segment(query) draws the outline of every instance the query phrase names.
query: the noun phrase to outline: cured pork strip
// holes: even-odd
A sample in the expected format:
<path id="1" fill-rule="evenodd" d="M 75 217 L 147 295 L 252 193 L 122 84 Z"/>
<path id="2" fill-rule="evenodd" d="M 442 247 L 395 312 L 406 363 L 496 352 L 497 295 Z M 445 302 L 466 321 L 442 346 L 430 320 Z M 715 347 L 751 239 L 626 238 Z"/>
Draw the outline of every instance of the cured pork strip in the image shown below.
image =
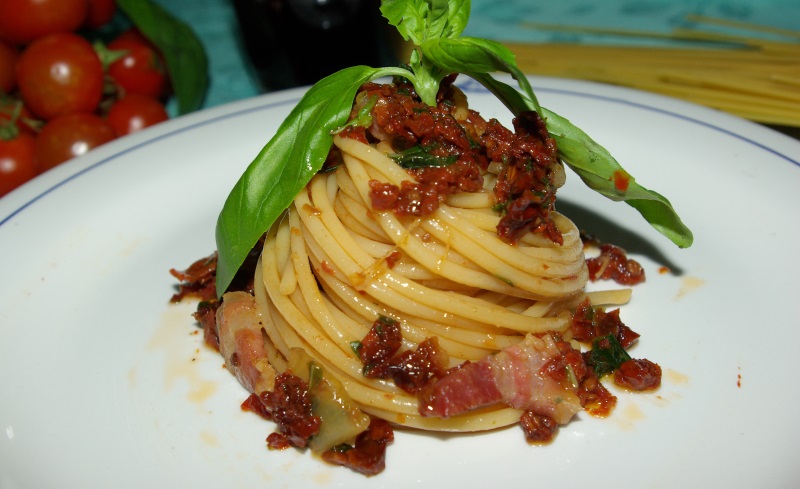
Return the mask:
<path id="1" fill-rule="evenodd" d="M 565 424 L 582 409 L 576 386 L 567 380 L 569 375 L 554 376 L 549 366 L 558 365 L 563 353 L 550 335 L 539 337 L 528 335 L 523 341 L 475 363 L 469 363 L 441 378 L 421 395 L 419 411 L 422 416 L 447 418 L 476 409 L 502 403 L 517 409 L 551 417 L 559 424 Z"/>
<path id="2" fill-rule="evenodd" d="M 216 313 L 216 323 L 220 352 L 224 358 L 226 367 L 249 392 L 259 394 L 263 392 L 273 390 L 276 374 L 275 369 L 269 364 L 263 336 L 260 318 L 255 306 L 253 296 L 245 292 L 229 292 L 223 295 L 221 304 Z"/>

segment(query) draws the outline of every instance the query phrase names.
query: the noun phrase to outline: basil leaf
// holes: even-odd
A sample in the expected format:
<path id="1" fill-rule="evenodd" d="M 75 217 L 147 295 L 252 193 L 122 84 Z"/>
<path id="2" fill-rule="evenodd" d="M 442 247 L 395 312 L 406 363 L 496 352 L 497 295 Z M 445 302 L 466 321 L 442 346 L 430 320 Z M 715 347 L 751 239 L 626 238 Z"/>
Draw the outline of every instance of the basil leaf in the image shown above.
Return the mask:
<path id="1" fill-rule="evenodd" d="M 471 13 L 471 4 L 470 0 L 448 0 L 448 7 L 449 11 L 448 18 L 448 28 L 445 32 L 446 37 L 455 38 L 461 35 L 466 27 Z"/>
<path id="2" fill-rule="evenodd" d="M 456 38 L 461 34 L 466 26 L 470 11 L 470 0 L 428 0 L 430 7 L 430 14 L 425 39 L 440 38 Z"/>
<path id="3" fill-rule="evenodd" d="M 410 40 L 416 45 L 421 45 L 424 40 L 432 38 L 445 37 L 458 37 L 466 27 L 470 12 L 470 0 L 383 0 L 380 8 L 383 15 L 398 31 L 406 41 Z"/>
<path id="4" fill-rule="evenodd" d="M 569 167 L 575 171 L 586 185 L 601 194 L 615 201 L 624 201 L 639 212 L 654 228 L 682 248 L 690 246 L 693 241 L 692 233 L 683 223 L 668 200 L 661 195 L 638 184 L 605 149 L 566 119 L 550 111 L 541 108 L 526 77 L 518 68 L 513 53 L 500 43 L 479 38 L 461 37 L 456 39 L 444 38 L 426 40 L 421 47 L 423 55 L 438 67 L 449 72 L 459 72 L 469 75 L 488 89 L 496 96 L 516 115 L 526 110 L 538 111 L 545 120 L 549 131 L 558 144 L 560 156 Z M 519 83 L 522 94 L 510 86 L 491 77 L 490 73 L 498 71 L 509 73 Z M 617 182 L 620 174 L 626 183 L 621 191 Z"/>
<path id="5" fill-rule="evenodd" d="M 416 91 L 422 102 L 430 106 L 436 106 L 436 98 L 442 81 L 449 73 L 434 65 L 427 59 L 422 57 L 419 50 L 415 50 L 411 52 L 410 61 L 410 66 L 415 75 L 413 82 Z"/>
<path id="6" fill-rule="evenodd" d="M 506 47 L 500 43 L 490 40 L 467 37 L 460 37 L 456 39 L 443 38 L 426 40 L 421 47 L 424 56 L 432 61 L 435 65 L 448 72 L 465 74 L 479 80 L 484 75 L 498 71 L 508 73 L 516 80 L 523 92 L 534 104 L 534 110 L 541 113 L 537 99 L 527 78 L 517 66 L 514 54 Z"/>
<path id="7" fill-rule="evenodd" d="M 356 92 L 363 83 L 381 76 L 408 73 L 400 69 L 354 66 L 335 73 L 323 79 L 311 87 L 283 122 L 272 139 L 264 147 L 245 171 L 230 193 L 217 220 L 216 235 L 218 258 L 216 282 L 218 296 L 224 293 L 249 252 L 261 236 L 290 204 L 324 163 L 333 140 L 332 133 L 347 121 Z"/>
<path id="8" fill-rule="evenodd" d="M 425 39 L 442 37 L 446 35 L 446 33 L 449 17 L 448 0 L 425 0 L 429 7 L 425 32 Z"/>
<path id="9" fill-rule="evenodd" d="M 424 0 L 414 0 L 410 1 L 400 0 L 383 0 L 380 7 L 382 15 L 386 18 L 390 25 L 394 26 L 406 41 L 411 41 L 418 46 L 424 38 L 426 27 L 426 22 L 429 12 L 429 4 Z"/>
<path id="10" fill-rule="evenodd" d="M 623 201 L 635 209 L 657 230 L 681 248 L 689 247 L 693 242 L 693 233 L 682 221 L 667 198 L 638 184 L 622 167 L 605 148 L 598 144 L 585 133 L 566 119 L 544 108 L 543 110 L 548 130 L 557 143 L 560 154 L 567 165 L 576 172 L 586 185 L 597 192 L 614 201 Z M 623 190 L 619 189 L 615 182 L 620 174 L 624 175 L 628 187 Z"/>
<path id="11" fill-rule="evenodd" d="M 470 11 L 470 0 L 383 0 L 381 4 L 381 11 L 391 25 L 395 26 L 404 38 L 419 46 L 429 39 L 448 38 L 457 38 L 466 26 Z M 413 72 L 413 82 L 416 90 L 422 101 L 429 105 L 435 105 L 440 83 L 450 72 L 428 59 L 415 48 L 411 53 L 409 63 Z"/>
<path id="12" fill-rule="evenodd" d="M 581 179 L 590 188 L 614 201 L 623 201 L 638 211 L 654 228 L 681 248 L 689 247 L 693 242 L 693 233 L 682 221 L 667 198 L 638 184 L 623 168 L 608 151 L 585 133 L 566 119 L 545 108 L 541 108 L 549 133 L 556 141 L 561 158 Z M 497 96 L 514 115 L 526 110 L 535 110 L 533 101 L 509 85 L 484 74 L 473 77 Z M 615 182 L 618 175 L 623 175 L 627 182 L 627 187 L 624 191 L 619 189 Z"/>
<path id="13" fill-rule="evenodd" d="M 487 73 L 475 73 L 470 76 L 486 88 L 506 106 L 515 116 L 525 111 L 536 111 L 537 107 L 536 102 L 528 96 L 515 89 L 515 88 L 505 83 L 495 79 Z"/>
<path id="14" fill-rule="evenodd" d="M 169 77 L 174 90 L 179 114 L 184 114 L 200 108 L 204 100 L 209 82 L 207 57 L 202 43 L 191 28 L 151 0 L 117 0 L 117 5 L 143 34 L 147 38 L 160 50 L 164 57 Z"/>

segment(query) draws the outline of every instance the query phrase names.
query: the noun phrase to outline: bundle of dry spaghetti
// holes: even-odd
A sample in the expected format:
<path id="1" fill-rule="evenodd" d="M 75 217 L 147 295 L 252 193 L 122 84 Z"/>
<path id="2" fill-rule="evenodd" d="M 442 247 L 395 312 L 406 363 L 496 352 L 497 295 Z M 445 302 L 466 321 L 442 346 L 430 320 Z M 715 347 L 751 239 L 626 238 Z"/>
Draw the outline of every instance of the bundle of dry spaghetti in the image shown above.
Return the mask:
<path id="1" fill-rule="evenodd" d="M 768 40 L 744 36 L 720 34 L 695 28 L 677 30 L 670 34 L 530 24 L 533 28 L 575 32 L 656 38 L 674 41 L 691 41 L 692 47 L 658 47 L 572 44 L 562 43 L 525 44 L 506 43 L 516 55 L 519 66 L 525 73 L 584 79 L 632 87 L 672 96 L 729 112 L 761 123 L 800 127 L 800 32 L 692 15 L 688 21 L 748 30 L 783 40 Z"/>

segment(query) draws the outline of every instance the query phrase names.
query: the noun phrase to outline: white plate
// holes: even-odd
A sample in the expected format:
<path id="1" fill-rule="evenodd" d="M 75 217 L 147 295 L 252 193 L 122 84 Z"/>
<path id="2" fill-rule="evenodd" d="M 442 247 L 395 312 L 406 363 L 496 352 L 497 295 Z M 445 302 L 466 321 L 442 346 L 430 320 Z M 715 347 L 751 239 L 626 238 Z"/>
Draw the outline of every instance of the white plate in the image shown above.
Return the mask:
<path id="1" fill-rule="evenodd" d="M 549 446 L 528 446 L 518 427 L 476 436 L 438 436 L 400 432 L 388 452 L 386 472 L 371 479 L 325 464 L 306 454 L 267 451 L 264 440 L 273 425 L 239 409 L 246 393 L 222 367 L 222 359 L 204 346 L 190 315 L 192 305 L 168 306 L 174 283 L 167 270 L 184 267 L 214 249 L 214 222 L 229 189 L 302 93 L 296 90 L 240 102 L 183 117 L 108 145 L 44 175 L 0 201 L 0 488 L 286 487 L 501 487 L 507 483 L 538 487 L 589 485 L 593 487 L 794 487 L 800 479 L 796 456 L 800 453 L 800 393 L 793 380 L 800 329 L 796 313 L 799 274 L 800 144 L 795 140 L 743 120 L 660 96 L 583 82 L 533 78 L 541 103 L 569 118 L 609 148 L 641 183 L 667 195 L 695 233 L 695 246 L 681 251 L 655 232 L 631 208 L 596 197 L 572 175 L 559 201 L 581 226 L 626 248 L 645 265 L 649 281 L 635 289 L 633 302 L 622 310 L 623 320 L 643 335 L 633 354 L 656 361 L 664 368 L 663 386 L 656 394 L 623 394 L 612 417 L 600 420 L 581 413 Z M 467 90 L 472 106 L 508 122 L 507 114 L 490 96 L 473 88 Z"/>

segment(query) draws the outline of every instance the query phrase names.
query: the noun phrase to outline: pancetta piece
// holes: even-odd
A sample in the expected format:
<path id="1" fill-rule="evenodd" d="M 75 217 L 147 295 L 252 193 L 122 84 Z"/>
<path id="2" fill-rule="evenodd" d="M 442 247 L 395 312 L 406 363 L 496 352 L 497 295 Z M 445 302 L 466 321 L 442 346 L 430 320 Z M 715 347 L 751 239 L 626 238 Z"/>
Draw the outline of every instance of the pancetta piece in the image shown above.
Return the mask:
<path id="1" fill-rule="evenodd" d="M 245 292 L 229 292 L 223 295 L 222 302 L 217 311 L 216 321 L 220 352 L 224 359 L 227 368 L 249 392 L 259 394 L 266 391 L 271 391 L 274 387 L 276 372 L 268 361 L 267 352 L 265 348 L 261 322 L 255 306 L 253 296 Z"/>
<path id="2" fill-rule="evenodd" d="M 476 409 L 502 403 L 517 409 L 551 417 L 559 424 L 565 424 L 582 408 L 577 393 L 577 385 L 569 380 L 570 375 L 553 375 L 553 364 L 565 369 L 569 367 L 561 361 L 563 350 L 558 347 L 554 338 L 549 335 L 538 337 L 529 334 L 523 341 L 475 363 L 469 363 L 441 378 L 420 396 L 419 412 L 422 416 L 447 418 Z"/>

